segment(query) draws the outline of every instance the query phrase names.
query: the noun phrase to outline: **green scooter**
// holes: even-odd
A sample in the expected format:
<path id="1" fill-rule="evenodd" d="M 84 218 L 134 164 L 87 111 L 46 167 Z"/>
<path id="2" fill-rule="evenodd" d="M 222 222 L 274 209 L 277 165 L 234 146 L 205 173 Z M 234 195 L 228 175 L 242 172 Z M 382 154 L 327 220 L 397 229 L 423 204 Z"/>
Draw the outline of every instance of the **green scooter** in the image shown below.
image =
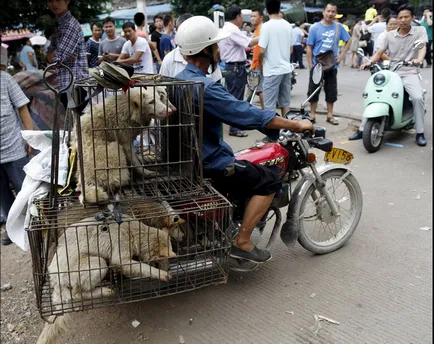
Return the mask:
<path id="1" fill-rule="evenodd" d="M 390 61 L 386 60 L 381 65 L 377 63 L 370 66 L 372 74 L 365 87 L 363 95 L 364 101 L 364 110 L 362 122 L 364 126 L 362 140 L 366 150 L 371 153 L 378 151 L 381 147 L 386 131 L 400 130 L 405 129 L 409 130 L 413 128 L 415 123 L 414 121 L 413 106 L 408 94 L 405 90 L 400 76 L 395 72 L 403 66 L 413 66 L 412 62 L 400 61 L 391 70 L 390 65 Z M 414 44 L 414 50 L 416 51 L 423 48 L 425 42 L 417 40 Z M 364 55 L 363 49 L 359 48 L 357 52 L 359 55 L 367 59 Z M 427 90 L 423 90 L 424 95 Z M 420 72 L 418 77 L 421 79 Z"/>

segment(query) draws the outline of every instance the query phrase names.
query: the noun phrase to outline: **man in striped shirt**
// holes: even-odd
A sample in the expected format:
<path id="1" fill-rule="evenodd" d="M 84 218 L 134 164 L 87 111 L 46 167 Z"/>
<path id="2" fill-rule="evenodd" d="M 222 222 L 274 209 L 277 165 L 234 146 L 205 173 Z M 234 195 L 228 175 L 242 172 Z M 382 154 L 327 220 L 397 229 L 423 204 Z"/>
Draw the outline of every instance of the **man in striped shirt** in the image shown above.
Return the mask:
<path id="1" fill-rule="evenodd" d="M 79 80 L 88 77 L 88 64 L 86 54 L 86 46 L 82 30 L 80 24 L 72 15 L 68 8 L 69 0 L 48 0 L 48 6 L 56 18 L 56 27 L 47 56 L 49 62 L 61 61 L 71 69 L 73 74 L 74 80 Z M 66 68 L 59 68 L 57 71 L 57 90 L 65 90 L 70 83 L 70 75 Z M 66 94 L 62 92 L 61 97 L 61 101 L 66 109 L 68 101 Z M 84 90 L 78 97 L 78 103 L 82 102 L 86 95 Z"/>

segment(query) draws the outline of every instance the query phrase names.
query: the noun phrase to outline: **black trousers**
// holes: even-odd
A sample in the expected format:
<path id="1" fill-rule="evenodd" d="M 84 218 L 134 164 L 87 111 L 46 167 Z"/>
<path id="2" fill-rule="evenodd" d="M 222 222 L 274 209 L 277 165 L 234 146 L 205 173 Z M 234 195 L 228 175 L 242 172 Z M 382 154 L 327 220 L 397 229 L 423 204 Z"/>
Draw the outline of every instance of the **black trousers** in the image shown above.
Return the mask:
<path id="1" fill-rule="evenodd" d="M 427 65 L 431 65 L 432 61 L 431 60 L 431 54 L 432 46 L 431 48 L 433 41 L 431 40 L 426 43 L 426 52 L 425 59 L 427 63 Z"/>
<path id="2" fill-rule="evenodd" d="M 231 94 L 236 98 L 240 100 L 244 100 L 244 96 L 245 88 L 247 81 L 247 70 L 246 72 L 245 62 L 237 62 L 233 63 L 227 63 L 225 68 L 227 74 L 225 79 L 227 91 Z M 240 130 L 234 127 L 230 127 L 230 131 L 234 132 Z"/>
<path id="3" fill-rule="evenodd" d="M 293 48 L 293 52 L 291 55 L 291 62 L 294 63 L 298 63 L 300 69 L 304 69 L 305 68 L 303 64 L 303 46 L 301 45 L 294 45 Z"/>

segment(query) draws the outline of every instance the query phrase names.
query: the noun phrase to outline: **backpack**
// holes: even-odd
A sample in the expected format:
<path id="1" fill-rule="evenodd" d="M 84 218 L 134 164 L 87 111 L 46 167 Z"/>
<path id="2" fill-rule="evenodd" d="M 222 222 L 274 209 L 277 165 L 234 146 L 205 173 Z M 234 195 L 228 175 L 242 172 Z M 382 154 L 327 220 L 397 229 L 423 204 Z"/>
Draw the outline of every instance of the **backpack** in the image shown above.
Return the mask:
<path id="1" fill-rule="evenodd" d="M 360 31 L 360 33 L 361 35 L 359 40 L 362 41 L 368 41 L 366 42 L 370 41 L 371 37 L 371 33 L 367 32 L 369 31 L 364 31 L 363 27 Z"/>

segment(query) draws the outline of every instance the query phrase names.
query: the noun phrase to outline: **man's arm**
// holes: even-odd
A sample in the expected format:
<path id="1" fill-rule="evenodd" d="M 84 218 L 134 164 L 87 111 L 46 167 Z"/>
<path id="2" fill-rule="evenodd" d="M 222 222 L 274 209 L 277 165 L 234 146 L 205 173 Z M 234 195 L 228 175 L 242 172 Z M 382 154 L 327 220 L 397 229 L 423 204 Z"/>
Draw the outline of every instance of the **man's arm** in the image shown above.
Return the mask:
<path id="1" fill-rule="evenodd" d="M 267 129 L 287 129 L 292 130 L 296 132 L 303 132 L 307 130 L 313 131 L 313 125 L 311 121 L 307 120 L 299 120 L 295 121 L 293 120 L 289 120 L 279 116 L 275 116 L 266 126 Z"/>
<path id="2" fill-rule="evenodd" d="M 422 49 L 419 50 L 418 54 L 418 58 L 413 60 L 413 61 L 415 64 L 419 64 L 423 63 L 424 57 L 425 59 L 426 51 L 426 45 L 424 45 Z"/>
<path id="3" fill-rule="evenodd" d="M 313 49 L 311 45 L 307 45 L 306 48 L 306 52 L 307 62 L 310 70 L 312 67 L 312 49 Z"/>
<path id="4" fill-rule="evenodd" d="M 345 45 L 341 52 L 337 58 L 337 62 L 338 64 L 342 61 L 346 54 L 350 46 L 352 39 L 351 37 L 345 44 Z"/>
<path id="5" fill-rule="evenodd" d="M 258 62 L 261 73 L 262 75 L 263 73 L 263 61 L 265 54 L 265 50 L 266 52 L 265 48 L 261 47 L 260 48 L 260 49 L 258 57 Z"/>
<path id="6" fill-rule="evenodd" d="M 248 46 L 248 47 L 252 47 L 258 44 L 259 40 L 259 37 L 253 37 L 250 41 L 249 45 Z"/>
<path id="7" fill-rule="evenodd" d="M 426 15 L 426 19 L 428 26 L 432 26 L 432 21 L 431 16 L 432 18 L 432 13 L 428 13 L 428 15 Z"/>
<path id="8" fill-rule="evenodd" d="M 30 51 L 26 54 L 28 54 L 29 60 L 32 66 L 36 67 L 36 58 L 32 52 Z"/>
<path id="9" fill-rule="evenodd" d="M 78 23 L 76 26 L 74 23 L 68 23 L 63 29 L 68 34 L 62 40 L 57 42 L 57 47 L 55 51 L 54 58 L 63 62 L 70 60 L 73 56 L 79 43 L 83 38 L 82 34 L 82 30 Z"/>
<path id="10" fill-rule="evenodd" d="M 121 54 L 117 60 L 119 62 L 129 64 L 141 63 L 141 58 L 144 52 L 142 51 L 137 51 L 134 57 L 128 57 L 128 55 L 126 54 Z"/>
<path id="11" fill-rule="evenodd" d="M 19 115 L 23 124 L 24 131 L 25 130 L 33 130 L 33 123 L 31 117 L 29 113 L 28 107 L 26 104 L 18 109 Z"/>

